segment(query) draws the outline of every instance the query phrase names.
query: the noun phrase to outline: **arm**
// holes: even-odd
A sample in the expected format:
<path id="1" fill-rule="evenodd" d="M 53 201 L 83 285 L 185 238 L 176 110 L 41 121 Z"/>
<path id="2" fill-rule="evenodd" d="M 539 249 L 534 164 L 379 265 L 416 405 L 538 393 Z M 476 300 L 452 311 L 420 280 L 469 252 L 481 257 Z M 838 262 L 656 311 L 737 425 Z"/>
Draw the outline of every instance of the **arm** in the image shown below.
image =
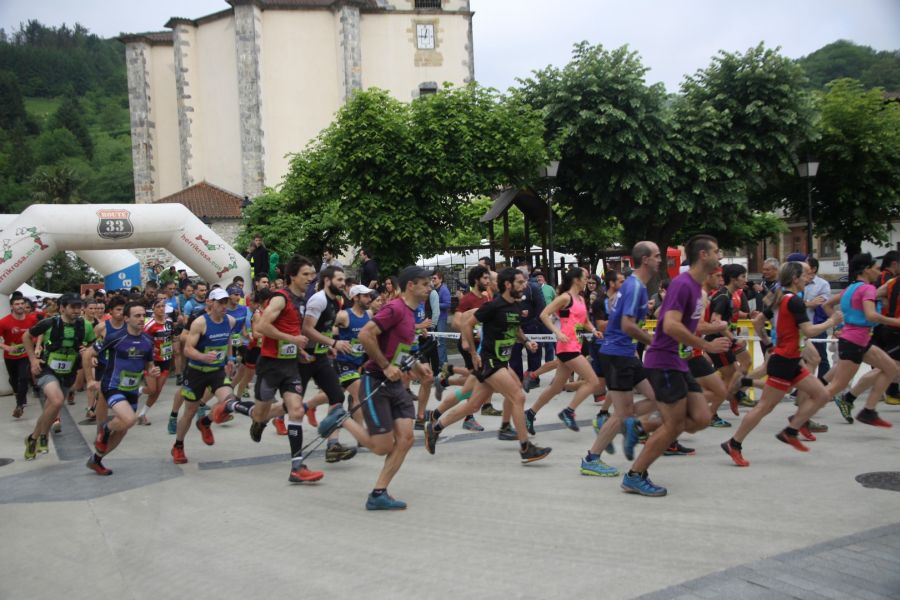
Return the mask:
<path id="1" fill-rule="evenodd" d="M 360 342 L 368 355 L 384 373 L 386 378 L 392 381 L 398 381 L 402 373 L 396 365 L 391 364 L 380 349 L 377 338 L 383 332 L 374 321 L 369 321 L 360 332 L 359 337 Z"/>
<path id="2" fill-rule="evenodd" d="M 216 360 L 216 353 L 212 352 L 202 353 L 197 350 L 196 346 L 201 336 L 205 333 L 206 323 L 206 319 L 196 319 L 192 324 L 189 331 L 187 332 L 183 351 L 186 358 L 200 362 L 208 363 Z"/>
<path id="3" fill-rule="evenodd" d="M 460 332 L 462 340 L 467 346 L 469 352 L 472 357 L 474 365 L 476 369 L 480 368 L 481 361 L 477 351 L 477 347 L 474 340 L 474 329 L 478 322 L 475 316 L 476 309 L 465 313 L 462 317 L 460 325 Z"/>
<path id="4" fill-rule="evenodd" d="M 838 325 L 843 321 L 842 314 L 840 311 L 835 311 L 826 321 L 817 325 L 813 325 L 811 322 L 807 321 L 800 324 L 800 329 L 804 336 L 811 338 L 815 337 L 832 327 Z"/>
<path id="5" fill-rule="evenodd" d="M 875 309 L 875 302 L 870 299 L 863 301 L 863 308 L 865 316 L 868 321 L 885 325 L 896 328 L 900 328 L 900 318 L 895 318 L 884 316 Z"/>
<path id="6" fill-rule="evenodd" d="M 648 346 L 652 343 L 652 337 L 649 332 L 638 326 L 633 317 L 623 314 L 621 322 L 621 328 L 623 333 L 645 345 Z"/>
<path id="7" fill-rule="evenodd" d="M 707 341 L 703 338 L 691 333 L 681 321 L 682 317 L 682 312 L 671 308 L 664 316 L 662 326 L 665 333 L 683 345 L 701 349 L 706 352 L 718 354 L 727 351 L 731 344 L 731 339 L 724 337 L 717 338 L 711 341 Z"/>
<path id="8" fill-rule="evenodd" d="M 564 343 L 568 342 L 568 339 L 551 320 L 551 315 L 557 312 L 567 304 L 569 299 L 568 294 L 561 294 L 555 298 L 540 312 L 540 319 L 547 329 L 556 336 L 559 341 Z"/>

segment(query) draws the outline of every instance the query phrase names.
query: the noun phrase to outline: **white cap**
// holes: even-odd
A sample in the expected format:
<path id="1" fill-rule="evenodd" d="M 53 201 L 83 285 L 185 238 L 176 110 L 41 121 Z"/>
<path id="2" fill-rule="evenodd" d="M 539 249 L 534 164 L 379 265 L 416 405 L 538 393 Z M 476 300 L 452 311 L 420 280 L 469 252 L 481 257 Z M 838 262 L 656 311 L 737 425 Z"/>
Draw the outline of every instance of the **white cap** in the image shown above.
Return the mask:
<path id="1" fill-rule="evenodd" d="M 229 296 L 227 292 L 221 288 L 214 288 L 209 294 L 208 298 L 213 301 L 219 301 L 217 300 L 227 299 Z"/>
<path id="2" fill-rule="evenodd" d="M 106 293 L 105 289 L 101 289 L 103 288 L 99 289 L 94 293 L 97 293 L 106 294 Z"/>
<path id="3" fill-rule="evenodd" d="M 360 294 L 371 294 L 376 290 L 373 290 L 364 285 L 359 284 L 351 287 L 349 292 L 349 296 L 351 299 Z"/>
<path id="4" fill-rule="evenodd" d="M 165 306 L 165 311 L 164 309 L 165 314 L 169 314 L 173 312 L 174 312 L 174 307 L 170 304 L 167 303 Z"/>

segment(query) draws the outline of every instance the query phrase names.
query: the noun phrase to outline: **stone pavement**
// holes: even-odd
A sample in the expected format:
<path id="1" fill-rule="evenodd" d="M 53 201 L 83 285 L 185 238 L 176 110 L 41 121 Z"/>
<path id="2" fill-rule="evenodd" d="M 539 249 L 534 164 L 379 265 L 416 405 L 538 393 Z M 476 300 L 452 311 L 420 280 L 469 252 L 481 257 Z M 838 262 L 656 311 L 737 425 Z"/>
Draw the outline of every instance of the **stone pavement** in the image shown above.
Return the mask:
<path id="1" fill-rule="evenodd" d="M 383 460 L 365 452 L 349 462 L 327 465 L 319 454 L 310 464 L 327 472 L 324 481 L 313 486 L 288 485 L 288 444 L 269 427 L 259 445 L 250 441 L 244 416 L 215 429 L 217 444 L 206 448 L 194 429 L 186 439 L 188 465 L 173 466 L 168 453 L 173 439 L 164 429 L 173 386 L 169 384 L 147 427 L 136 427 L 106 463 L 116 474 L 101 479 L 84 467 L 94 427 L 67 420 L 50 453 L 28 462 L 22 461 L 23 440 L 33 425 L 38 403 L 32 400 L 22 421 L 11 420 L 12 397 L 0 398 L 0 456 L 16 459 L 0 470 L 0 599 L 38 598 L 221 599 L 277 596 L 383 598 L 630 598 L 648 594 L 652 598 L 900 598 L 900 493 L 861 485 L 856 477 L 868 473 L 900 471 L 900 407 L 881 406 L 882 416 L 898 425 L 892 430 L 844 424 L 833 405 L 826 408 L 819 419 L 832 427 L 803 455 L 773 439 L 793 407 L 782 403 L 744 443 L 751 468 L 735 468 L 718 447 L 730 430 L 709 429 L 681 440 L 698 451 L 695 457 L 663 457 L 651 471 L 654 481 L 669 488 L 668 498 L 644 498 L 621 493 L 618 479 L 579 476 L 578 463 L 594 437 L 588 422 L 595 409 L 589 401 L 578 410 L 584 426 L 578 434 L 561 428 L 555 415 L 568 401 L 569 393 L 556 398 L 539 414 L 537 443 L 554 447 L 547 461 L 520 466 L 515 443 L 495 439 L 499 418 L 479 417 L 489 432 L 474 435 L 454 426 L 432 457 L 417 443 L 389 491 L 410 504 L 407 512 L 371 514 L 362 508 Z M 65 410 L 77 420 L 83 415 L 85 398 L 79 393 L 77 405 Z M 626 469 L 619 438 L 611 464 Z"/>

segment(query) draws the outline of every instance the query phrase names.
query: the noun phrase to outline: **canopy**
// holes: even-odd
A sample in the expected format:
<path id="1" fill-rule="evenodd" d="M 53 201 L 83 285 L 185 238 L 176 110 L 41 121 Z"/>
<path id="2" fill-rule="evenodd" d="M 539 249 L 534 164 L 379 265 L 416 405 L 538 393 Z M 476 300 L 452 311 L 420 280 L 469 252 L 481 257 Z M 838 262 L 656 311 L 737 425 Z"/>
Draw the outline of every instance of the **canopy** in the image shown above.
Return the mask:
<path id="1" fill-rule="evenodd" d="M 35 288 L 26 283 L 24 283 L 16 289 L 20 292 L 27 298 L 34 301 L 39 296 L 43 298 L 57 298 L 62 294 L 42 291 Z"/>
<path id="2" fill-rule="evenodd" d="M 479 257 L 490 255 L 489 249 L 483 247 L 482 249 L 470 250 L 463 253 L 451 253 L 447 252 L 427 258 L 421 256 L 417 261 L 418 265 L 424 267 L 432 267 L 461 266 L 468 267 L 477 265 Z M 577 259 L 574 255 L 554 252 L 554 264 L 558 266 L 563 259 L 566 264 L 577 264 Z M 540 246 L 533 245 L 530 250 L 532 255 L 539 255 L 543 252 Z M 497 254 L 499 262 L 510 262 L 500 251 Z"/>

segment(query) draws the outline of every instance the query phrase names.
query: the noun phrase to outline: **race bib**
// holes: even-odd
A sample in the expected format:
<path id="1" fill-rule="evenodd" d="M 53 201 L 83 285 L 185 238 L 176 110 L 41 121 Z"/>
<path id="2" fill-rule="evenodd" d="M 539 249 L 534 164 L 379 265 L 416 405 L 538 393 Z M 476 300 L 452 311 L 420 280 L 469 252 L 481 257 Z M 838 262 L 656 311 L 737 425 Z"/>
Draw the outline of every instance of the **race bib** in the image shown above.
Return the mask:
<path id="1" fill-rule="evenodd" d="M 495 343 L 495 354 L 498 359 L 504 362 L 508 362 L 512 354 L 512 349 L 515 344 L 516 340 L 512 339 L 510 340 L 497 340 Z"/>
<path id="2" fill-rule="evenodd" d="M 133 372 L 124 370 L 119 373 L 119 382 L 118 389 L 122 391 L 135 391 L 139 386 L 141 379 L 141 372 Z"/>
<path id="3" fill-rule="evenodd" d="M 173 356 L 173 345 L 170 341 L 160 346 L 160 356 L 162 361 L 170 360 Z"/>
<path id="4" fill-rule="evenodd" d="M 360 357 L 364 355 L 365 351 L 363 346 L 358 340 L 354 339 L 355 340 L 351 340 L 351 349 L 350 354 L 356 357 Z"/>
<path id="5" fill-rule="evenodd" d="M 693 355 L 693 346 L 686 346 L 683 344 L 679 344 L 679 356 L 684 359 L 690 359 Z"/>
<path id="6" fill-rule="evenodd" d="M 8 354 L 12 357 L 18 357 L 24 355 L 26 352 L 24 344 L 19 344 L 12 346 Z"/>
<path id="7" fill-rule="evenodd" d="M 316 344 L 314 352 L 316 354 L 325 354 L 331 349 L 331 345 Z M 329 338 L 333 338 L 333 334 L 330 332 L 322 332 L 322 334 Z"/>
<path id="8" fill-rule="evenodd" d="M 391 364 L 398 366 L 403 362 L 407 360 L 410 355 L 411 345 L 402 343 L 398 344 L 398 345 L 393 358 L 391 361 Z"/>
<path id="9" fill-rule="evenodd" d="M 298 354 L 298 346 L 294 343 L 282 340 L 278 340 L 277 358 L 285 359 L 292 358 L 296 358 Z"/>
<path id="10" fill-rule="evenodd" d="M 68 374 L 72 372 L 75 364 L 75 357 L 73 354 L 69 354 L 57 352 L 51 352 L 48 357 L 47 364 L 50 369 L 59 374 Z"/>

